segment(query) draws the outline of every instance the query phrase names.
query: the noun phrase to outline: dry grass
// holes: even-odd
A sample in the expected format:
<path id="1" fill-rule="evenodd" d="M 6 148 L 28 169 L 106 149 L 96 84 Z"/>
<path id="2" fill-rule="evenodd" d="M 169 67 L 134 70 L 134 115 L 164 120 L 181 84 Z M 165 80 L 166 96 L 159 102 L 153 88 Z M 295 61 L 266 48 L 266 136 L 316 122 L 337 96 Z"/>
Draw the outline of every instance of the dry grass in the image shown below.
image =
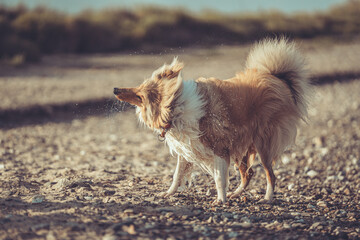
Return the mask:
<path id="1" fill-rule="evenodd" d="M 164 47 L 204 46 L 224 44 L 242 44 L 265 36 L 286 35 L 295 38 L 321 38 L 350 39 L 360 33 L 360 1 L 350 1 L 344 4 L 336 6 L 326 12 L 308 13 L 301 13 L 290 15 L 274 11 L 269 11 L 253 13 L 243 13 L 227 15 L 218 12 L 208 11 L 196 14 L 183 9 L 169 9 L 154 7 L 144 7 L 131 10 L 127 9 L 111 9 L 99 11 L 85 11 L 77 15 L 69 15 L 42 7 L 30 10 L 22 6 L 12 8 L 0 7 L 0 58 L 19 64 L 19 59 L 26 61 L 35 61 L 40 59 L 41 54 L 64 53 L 77 53 L 110 52 L 138 49 L 155 51 Z"/>

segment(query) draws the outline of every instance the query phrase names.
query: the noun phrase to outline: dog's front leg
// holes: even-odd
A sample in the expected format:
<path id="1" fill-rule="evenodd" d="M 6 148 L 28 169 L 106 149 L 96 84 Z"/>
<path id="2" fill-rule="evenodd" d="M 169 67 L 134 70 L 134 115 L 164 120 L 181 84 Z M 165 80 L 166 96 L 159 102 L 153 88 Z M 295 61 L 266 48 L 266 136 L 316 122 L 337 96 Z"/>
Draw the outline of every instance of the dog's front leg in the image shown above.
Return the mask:
<path id="1" fill-rule="evenodd" d="M 225 203 L 226 201 L 226 193 L 228 184 L 229 172 L 229 162 L 222 158 L 217 156 L 215 156 L 214 163 L 214 178 L 216 186 L 217 192 L 217 200 L 214 201 L 213 204 Z"/>
<path id="2" fill-rule="evenodd" d="M 172 195 L 176 192 L 178 188 L 181 184 L 184 179 L 184 178 L 192 169 L 192 163 L 188 162 L 183 158 L 180 156 L 178 156 L 177 165 L 173 176 L 173 180 L 171 185 L 169 189 L 165 192 L 159 194 L 160 197 L 168 197 Z"/>

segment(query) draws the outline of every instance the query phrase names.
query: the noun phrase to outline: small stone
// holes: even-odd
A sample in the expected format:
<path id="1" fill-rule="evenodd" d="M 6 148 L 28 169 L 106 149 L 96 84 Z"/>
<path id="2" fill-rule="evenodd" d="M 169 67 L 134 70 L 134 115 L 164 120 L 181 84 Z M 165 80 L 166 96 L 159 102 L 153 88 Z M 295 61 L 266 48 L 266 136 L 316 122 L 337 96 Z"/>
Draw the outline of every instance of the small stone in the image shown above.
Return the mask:
<path id="1" fill-rule="evenodd" d="M 251 228 L 252 226 L 253 225 L 249 222 L 246 222 L 238 224 L 243 228 Z"/>
<path id="2" fill-rule="evenodd" d="M 288 190 L 293 190 L 295 185 L 292 183 L 288 185 Z"/>
<path id="3" fill-rule="evenodd" d="M 63 178 L 59 180 L 54 186 L 55 188 L 60 190 L 65 188 L 71 185 L 71 181 L 70 180 L 66 178 Z"/>
<path id="4" fill-rule="evenodd" d="M 206 196 L 211 196 L 211 190 L 209 188 L 206 193 Z"/>
<path id="5" fill-rule="evenodd" d="M 47 235 L 46 236 L 46 240 L 56 240 L 56 236 L 55 238 L 53 231 L 49 231 Z"/>
<path id="6" fill-rule="evenodd" d="M 134 210 L 132 209 L 125 209 L 124 212 L 124 214 L 126 214 L 130 215 L 134 213 Z"/>
<path id="7" fill-rule="evenodd" d="M 186 215 L 185 215 L 181 217 L 182 220 L 186 220 L 190 217 Z"/>
<path id="8" fill-rule="evenodd" d="M 329 149 L 327 148 L 321 148 L 320 150 L 320 154 L 323 158 L 329 151 Z"/>
<path id="9" fill-rule="evenodd" d="M 45 197 L 41 195 L 37 195 L 33 197 L 31 202 L 35 204 L 37 204 L 42 203 L 45 199 Z"/>
<path id="10" fill-rule="evenodd" d="M 275 221 L 274 222 L 266 224 L 264 227 L 267 229 L 272 229 L 276 227 L 278 224 L 279 226 L 279 222 Z"/>
<path id="11" fill-rule="evenodd" d="M 110 133 L 109 138 L 110 140 L 114 142 L 116 142 L 118 139 L 117 135 L 111 134 Z"/>
<path id="12" fill-rule="evenodd" d="M 104 235 L 102 239 L 103 240 L 114 240 L 118 239 L 118 237 L 111 233 Z"/>
<path id="13" fill-rule="evenodd" d="M 35 232 L 43 229 L 49 229 L 50 226 L 49 223 L 39 223 L 41 224 L 33 225 L 31 228 L 31 230 Z"/>
<path id="14" fill-rule="evenodd" d="M 300 223 L 294 223 L 290 226 L 293 228 L 305 228 L 306 226 L 306 224 Z"/>
<path id="15" fill-rule="evenodd" d="M 240 220 L 242 221 L 240 222 L 251 223 L 251 220 L 246 216 L 242 217 Z"/>
<path id="16" fill-rule="evenodd" d="M 154 223 L 146 223 L 144 227 L 146 228 L 144 229 L 151 229 L 155 227 L 157 225 Z"/>
<path id="17" fill-rule="evenodd" d="M 113 190 L 106 190 L 103 192 L 104 196 L 110 196 L 115 194 L 116 192 Z"/>
<path id="18" fill-rule="evenodd" d="M 356 166 L 360 166 L 360 159 L 354 158 L 353 158 L 351 162 L 352 162 L 352 164 Z"/>
<path id="19" fill-rule="evenodd" d="M 288 223 L 284 223 L 283 226 L 284 229 L 290 229 L 291 227 Z"/>
<path id="20" fill-rule="evenodd" d="M 229 232 L 228 235 L 229 238 L 237 238 L 239 234 L 236 232 Z"/>
<path id="21" fill-rule="evenodd" d="M 338 179 L 338 177 L 334 175 L 332 176 L 328 176 L 326 179 L 326 181 L 334 181 Z"/>
<path id="22" fill-rule="evenodd" d="M 290 163 L 291 160 L 287 155 L 283 155 L 281 161 L 282 159 L 282 163 L 285 165 L 288 165 L 286 164 Z"/>
<path id="23" fill-rule="evenodd" d="M 350 192 L 349 188 L 344 188 L 346 189 L 342 192 L 346 195 L 350 195 L 351 194 L 351 190 Z"/>
<path id="24" fill-rule="evenodd" d="M 317 201 L 317 206 L 321 207 L 325 207 L 323 208 L 327 207 L 327 203 L 324 201 L 319 201 L 318 203 Z"/>
<path id="25" fill-rule="evenodd" d="M 0 164 L 0 169 L 4 169 L 5 167 L 5 165 L 4 164 Z"/>
<path id="26" fill-rule="evenodd" d="M 316 137 L 312 139 L 312 141 L 315 146 L 315 147 L 320 148 L 324 146 L 325 144 L 325 137 L 323 136 L 319 137 Z"/>
<path id="27" fill-rule="evenodd" d="M 220 235 L 217 239 L 218 240 L 225 240 L 225 236 L 224 235 Z"/>
<path id="28" fill-rule="evenodd" d="M 311 204 L 309 204 L 308 203 L 307 208 L 311 209 L 315 208 L 315 206 Z"/>
<path id="29" fill-rule="evenodd" d="M 174 213 L 172 212 L 167 212 L 165 215 L 166 218 L 169 218 L 174 216 Z"/>
<path id="30" fill-rule="evenodd" d="M 314 170 L 311 170 L 306 173 L 308 177 L 309 176 L 311 178 L 313 178 L 317 176 L 318 174 L 318 172 Z"/>
<path id="31" fill-rule="evenodd" d="M 84 199 L 89 201 L 90 200 L 94 199 L 93 198 L 92 196 L 84 196 Z"/>
<path id="32" fill-rule="evenodd" d="M 130 235 L 134 235 L 136 234 L 135 227 L 135 226 L 131 224 L 130 226 L 126 226 L 126 225 L 122 227 L 123 231 L 124 231 L 130 234 Z"/>

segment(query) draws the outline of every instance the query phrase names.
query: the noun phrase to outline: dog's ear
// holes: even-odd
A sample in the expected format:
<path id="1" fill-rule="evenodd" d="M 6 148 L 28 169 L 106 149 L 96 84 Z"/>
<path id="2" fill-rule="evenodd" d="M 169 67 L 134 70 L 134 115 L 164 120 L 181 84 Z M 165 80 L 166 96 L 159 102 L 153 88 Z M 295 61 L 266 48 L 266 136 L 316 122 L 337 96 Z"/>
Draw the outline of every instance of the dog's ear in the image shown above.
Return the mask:
<path id="1" fill-rule="evenodd" d="M 154 79 L 159 81 L 165 79 L 166 79 L 170 80 L 178 77 L 180 73 L 181 70 L 183 69 L 184 65 L 183 63 L 178 61 L 177 57 L 175 57 L 170 65 L 165 65 L 157 70 L 153 73 L 153 77 Z"/>

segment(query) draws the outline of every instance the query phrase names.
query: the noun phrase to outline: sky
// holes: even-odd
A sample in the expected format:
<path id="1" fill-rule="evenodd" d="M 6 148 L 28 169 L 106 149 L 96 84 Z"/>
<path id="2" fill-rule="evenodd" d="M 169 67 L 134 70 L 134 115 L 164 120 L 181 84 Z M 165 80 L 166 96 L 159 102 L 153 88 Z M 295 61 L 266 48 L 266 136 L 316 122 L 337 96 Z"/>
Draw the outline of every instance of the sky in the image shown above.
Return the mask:
<path id="1" fill-rule="evenodd" d="M 155 5 L 169 7 L 182 7 L 196 12 L 198 11 L 211 9 L 226 13 L 230 13 L 267 10 L 278 10 L 286 13 L 319 11 L 326 10 L 333 5 L 346 2 L 346 0 L 0 0 L 0 4 L 7 6 L 15 6 L 20 3 L 22 3 L 31 8 L 40 5 L 44 5 L 68 13 L 77 13 L 87 9 L 93 9 L 97 10 L 106 8 L 119 7 L 134 7 L 144 5 Z"/>

